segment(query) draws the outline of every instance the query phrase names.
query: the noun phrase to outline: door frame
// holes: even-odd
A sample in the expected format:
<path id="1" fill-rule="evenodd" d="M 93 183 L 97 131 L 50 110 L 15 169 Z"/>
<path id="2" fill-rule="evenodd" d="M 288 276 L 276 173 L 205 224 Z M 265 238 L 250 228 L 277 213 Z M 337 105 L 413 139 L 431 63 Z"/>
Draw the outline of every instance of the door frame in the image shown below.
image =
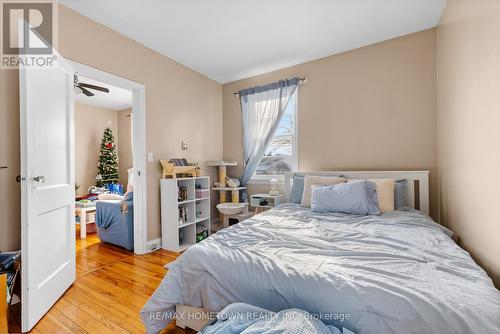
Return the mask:
<path id="1" fill-rule="evenodd" d="M 144 85 L 122 77 L 67 59 L 77 74 L 105 83 L 118 87 L 132 91 L 132 148 L 134 175 L 134 195 L 133 199 L 134 203 L 134 253 L 139 254 L 144 254 L 148 253 L 147 244 L 147 167 L 146 140 L 146 118 L 145 95 L 145 87 Z"/>

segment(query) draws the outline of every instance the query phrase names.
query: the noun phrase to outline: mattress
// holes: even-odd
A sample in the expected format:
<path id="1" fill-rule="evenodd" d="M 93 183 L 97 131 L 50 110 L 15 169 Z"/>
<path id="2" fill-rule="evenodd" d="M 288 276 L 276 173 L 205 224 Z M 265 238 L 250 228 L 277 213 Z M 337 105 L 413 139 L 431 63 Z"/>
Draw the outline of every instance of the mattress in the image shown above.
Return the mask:
<path id="1" fill-rule="evenodd" d="M 324 323 L 359 333 L 420 333 L 425 332 L 448 333 L 500 333 L 500 293 L 485 272 L 475 263 L 467 252 L 456 245 L 450 237 L 452 233 L 420 212 L 412 209 L 394 211 L 377 216 L 359 216 L 344 214 L 321 214 L 294 204 L 285 204 L 221 231 L 187 250 L 175 261 L 167 265 L 168 273 L 141 312 L 148 333 L 160 332 L 174 316 L 175 304 L 185 304 L 217 312 L 233 302 L 244 302 L 276 312 L 292 308 L 302 309 L 321 318 Z"/>

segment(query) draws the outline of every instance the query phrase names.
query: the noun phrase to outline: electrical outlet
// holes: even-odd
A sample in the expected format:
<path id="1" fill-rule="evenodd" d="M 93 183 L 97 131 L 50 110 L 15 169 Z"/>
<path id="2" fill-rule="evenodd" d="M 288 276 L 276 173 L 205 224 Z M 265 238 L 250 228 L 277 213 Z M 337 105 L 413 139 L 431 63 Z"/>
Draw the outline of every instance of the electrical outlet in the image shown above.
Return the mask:
<path id="1" fill-rule="evenodd" d="M 147 161 L 149 162 L 153 162 L 154 159 L 153 154 L 152 152 L 148 152 L 147 155 Z"/>
<path id="2" fill-rule="evenodd" d="M 182 141 L 181 144 L 182 150 L 186 150 L 188 149 L 187 142 L 188 141 Z"/>

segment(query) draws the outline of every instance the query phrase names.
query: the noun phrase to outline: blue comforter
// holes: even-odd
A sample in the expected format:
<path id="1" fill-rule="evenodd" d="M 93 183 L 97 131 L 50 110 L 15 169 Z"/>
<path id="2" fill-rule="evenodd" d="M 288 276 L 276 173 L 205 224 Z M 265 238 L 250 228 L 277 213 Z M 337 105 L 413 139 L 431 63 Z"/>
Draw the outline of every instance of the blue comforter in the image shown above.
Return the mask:
<path id="1" fill-rule="evenodd" d="M 468 253 L 456 245 L 450 237 L 451 232 L 416 210 L 390 212 L 379 216 L 359 216 L 343 214 L 320 214 L 293 204 L 287 204 L 266 212 L 219 232 L 202 242 L 190 248 L 174 262 L 168 265 L 168 273 L 154 294 L 143 308 L 142 313 L 148 332 L 153 333 L 162 330 L 170 320 L 166 317 L 150 317 L 151 312 L 162 312 L 166 315 L 173 314 L 176 303 L 205 308 L 209 311 L 218 312 L 231 303 L 241 301 L 273 311 L 297 308 L 313 314 L 344 314 L 350 317 L 324 319 L 326 324 L 347 328 L 357 333 L 500 333 L 500 291 L 496 290 L 488 276 L 472 259 Z"/>

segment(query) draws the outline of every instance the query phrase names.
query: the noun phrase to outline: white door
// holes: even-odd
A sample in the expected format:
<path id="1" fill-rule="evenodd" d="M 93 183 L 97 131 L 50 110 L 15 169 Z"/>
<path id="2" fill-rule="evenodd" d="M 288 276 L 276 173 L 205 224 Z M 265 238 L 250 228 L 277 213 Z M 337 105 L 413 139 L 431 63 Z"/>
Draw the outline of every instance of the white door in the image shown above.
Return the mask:
<path id="1" fill-rule="evenodd" d="M 31 329 L 61 296 L 75 280 L 76 267 L 75 262 L 74 185 L 74 149 L 73 70 L 61 56 L 57 54 L 59 66 L 53 69 L 39 69 L 19 68 L 21 135 L 22 216 L 21 237 L 22 263 L 22 331 L 25 332 Z"/>

